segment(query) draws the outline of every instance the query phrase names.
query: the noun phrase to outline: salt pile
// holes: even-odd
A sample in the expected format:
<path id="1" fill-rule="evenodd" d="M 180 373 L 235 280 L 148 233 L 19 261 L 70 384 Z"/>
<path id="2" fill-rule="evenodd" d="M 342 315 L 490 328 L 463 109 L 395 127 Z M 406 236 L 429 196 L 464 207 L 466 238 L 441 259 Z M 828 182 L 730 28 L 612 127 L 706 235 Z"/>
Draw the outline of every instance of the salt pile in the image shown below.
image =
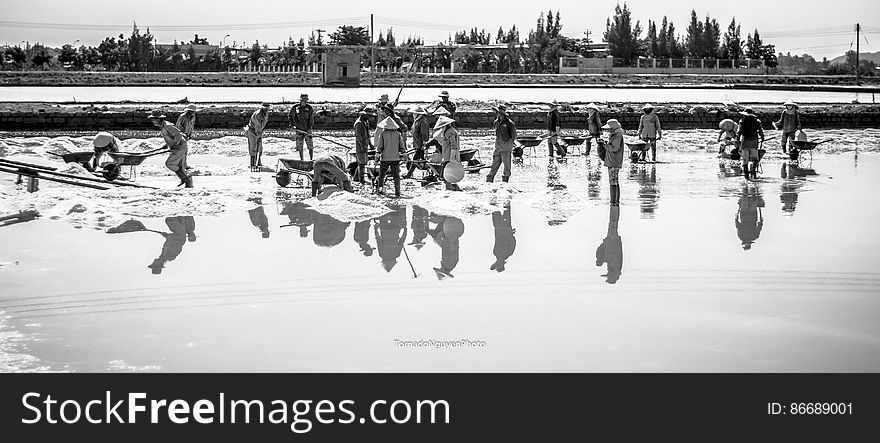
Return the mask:
<path id="1" fill-rule="evenodd" d="M 357 222 L 379 217 L 392 211 L 390 208 L 376 201 L 368 199 L 360 195 L 354 193 L 342 191 L 336 191 L 328 197 L 322 200 L 315 197 L 302 201 L 316 211 L 330 216 L 342 222 Z"/>
<path id="2" fill-rule="evenodd" d="M 557 225 L 562 223 L 582 210 L 586 202 L 566 189 L 549 189 L 537 195 L 530 203 L 530 206 L 546 217 L 550 225 Z"/>

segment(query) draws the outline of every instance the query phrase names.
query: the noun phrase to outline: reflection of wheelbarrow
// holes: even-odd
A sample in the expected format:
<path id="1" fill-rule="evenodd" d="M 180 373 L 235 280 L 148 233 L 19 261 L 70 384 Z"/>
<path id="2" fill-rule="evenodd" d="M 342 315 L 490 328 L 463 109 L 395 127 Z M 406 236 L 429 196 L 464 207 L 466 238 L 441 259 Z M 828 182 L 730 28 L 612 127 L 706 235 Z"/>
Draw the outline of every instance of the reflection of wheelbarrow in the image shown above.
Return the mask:
<path id="1" fill-rule="evenodd" d="M 123 166 L 129 166 L 129 171 L 128 177 L 122 177 L 126 180 L 132 180 L 136 179 L 136 166 L 140 165 L 146 159 L 153 156 L 170 152 L 164 147 L 144 153 L 108 152 L 104 153 L 112 158 L 113 162 L 105 162 L 100 165 L 102 170 L 101 174 L 107 181 L 112 181 L 120 177 Z"/>
<path id="2" fill-rule="evenodd" d="M 91 161 L 94 155 L 94 151 L 81 151 L 77 152 L 70 152 L 63 154 L 59 154 L 52 152 L 48 152 L 51 154 L 62 158 L 65 163 L 76 163 L 81 165 L 88 170 L 90 171 L 94 170 L 91 164 Z"/>
<path id="3" fill-rule="evenodd" d="M 292 175 L 297 175 L 303 177 L 304 184 L 303 187 L 310 187 L 313 179 L 314 163 L 312 160 L 304 160 L 285 158 L 279 158 L 275 178 L 278 185 L 284 187 L 288 186 L 292 180 Z"/>
<path id="4" fill-rule="evenodd" d="M 629 158 L 632 163 L 642 162 L 646 162 L 646 154 L 650 148 L 650 146 L 647 142 L 643 141 L 636 142 L 624 142 L 630 150 L 630 154 Z"/>
<path id="5" fill-rule="evenodd" d="M 831 139 L 826 139 L 819 141 L 802 141 L 794 140 L 790 141 L 797 147 L 789 150 L 789 158 L 795 161 L 799 159 L 802 151 L 810 155 L 810 161 L 812 161 L 812 151 L 817 145 L 833 140 Z"/>

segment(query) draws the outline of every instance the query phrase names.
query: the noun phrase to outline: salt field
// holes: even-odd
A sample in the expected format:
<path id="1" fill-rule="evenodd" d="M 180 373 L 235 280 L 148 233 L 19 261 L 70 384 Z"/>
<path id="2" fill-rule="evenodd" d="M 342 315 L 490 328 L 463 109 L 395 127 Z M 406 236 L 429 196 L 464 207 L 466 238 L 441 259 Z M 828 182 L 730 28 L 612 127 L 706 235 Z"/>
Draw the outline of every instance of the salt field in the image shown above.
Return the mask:
<path id="1" fill-rule="evenodd" d="M 466 176 L 461 194 L 404 180 L 403 199 L 381 198 L 367 192 L 337 193 L 324 200 L 312 199 L 306 187 L 278 187 L 271 172 L 247 172 L 246 141 L 240 136 L 191 141 L 189 163 L 196 172 L 194 189 L 180 189 L 157 156 L 140 166 L 137 182 L 159 188 L 98 191 L 45 182 L 31 195 L 8 174 L 0 175 L 0 214 L 35 208 L 41 215 L 37 220 L 0 227 L 0 371 L 540 371 L 729 372 L 877 371 L 880 367 L 880 290 L 880 240 L 872 233 L 880 214 L 875 191 L 880 173 L 880 130 L 822 130 L 831 139 L 812 159 L 790 164 L 771 140 L 758 181 L 745 182 L 737 165 L 712 153 L 716 130 L 666 131 L 660 145 L 659 164 L 625 164 L 621 174 L 622 202 L 619 209 L 608 206 L 608 170 L 578 154 L 555 166 L 564 187 L 548 188 L 545 145 L 516 165 L 510 184 L 484 182 L 485 173 Z M 0 156 L 78 171 L 47 152 L 89 149 L 90 137 L 0 137 Z M 492 137 L 485 131 L 463 131 L 463 148 L 479 147 L 483 161 L 490 160 Z M 480 341 L 485 347 L 407 348 L 398 343 L 414 340 Z M 271 137 L 265 141 L 264 165 L 292 152 L 292 141 Z M 159 138 L 124 138 L 123 151 L 146 151 L 162 144 Z M 326 141 L 316 140 L 317 151 L 342 149 Z M 347 144 L 352 137 L 336 133 L 331 139 Z"/>

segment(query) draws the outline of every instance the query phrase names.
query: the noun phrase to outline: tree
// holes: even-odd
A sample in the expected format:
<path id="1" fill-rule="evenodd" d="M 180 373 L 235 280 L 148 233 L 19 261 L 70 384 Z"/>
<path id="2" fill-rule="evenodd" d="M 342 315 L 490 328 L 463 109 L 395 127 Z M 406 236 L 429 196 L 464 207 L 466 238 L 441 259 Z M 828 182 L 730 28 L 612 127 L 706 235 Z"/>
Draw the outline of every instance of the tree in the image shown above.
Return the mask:
<path id="1" fill-rule="evenodd" d="M 24 50 L 19 46 L 6 48 L 6 52 L 16 66 L 21 67 L 24 65 L 27 59 L 27 56 Z"/>
<path id="2" fill-rule="evenodd" d="M 73 67 L 76 65 L 77 57 L 77 50 L 73 48 L 72 44 L 66 44 L 62 46 L 61 52 L 58 56 L 58 62 L 62 64 L 62 66 L 67 67 Z"/>
<path id="3" fill-rule="evenodd" d="M 690 24 L 687 29 L 686 42 L 687 53 L 690 57 L 701 58 L 704 56 L 704 45 L 705 41 L 703 23 L 698 20 L 695 10 L 692 10 Z"/>
<path id="4" fill-rule="evenodd" d="M 507 43 L 503 40 L 505 39 L 505 34 L 502 27 L 499 27 L 495 40 L 495 44 Z"/>
<path id="5" fill-rule="evenodd" d="M 338 30 L 329 35 L 331 45 L 370 45 L 370 35 L 369 31 L 366 27 L 358 26 L 359 27 L 345 25 L 338 27 Z M 310 38 L 309 46 L 313 45 Z"/>
<path id="6" fill-rule="evenodd" d="M 395 36 L 394 36 L 393 32 L 393 28 L 389 28 L 386 35 L 386 40 L 387 46 L 393 47 L 396 46 Z"/>
<path id="7" fill-rule="evenodd" d="M 657 31 L 656 23 L 649 20 L 648 25 L 648 45 L 649 55 L 652 57 L 658 57 L 658 53 L 660 52 Z"/>
<path id="8" fill-rule="evenodd" d="M 622 8 L 619 3 L 615 8 L 615 12 L 614 17 L 606 20 L 606 29 L 603 35 L 604 40 L 609 44 L 610 49 L 610 53 L 613 57 L 623 59 L 625 64 L 628 65 L 640 54 L 640 45 L 639 38 L 642 30 L 639 21 L 633 26 L 632 24 L 631 13 L 625 2 Z"/>
<path id="9" fill-rule="evenodd" d="M 251 62 L 254 66 L 258 66 L 262 57 L 262 50 L 259 44 L 258 40 L 252 45 L 249 57 Z"/>
<path id="10" fill-rule="evenodd" d="M 749 59 L 763 59 L 763 48 L 764 46 L 757 29 L 755 29 L 754 34 L 750 34 L 747 36 L 746 51 L 746 57 Z"/>
<path id="11" fill-rule="evenodd" d="M 737 24 L 734 17 L 727 29 L 727 31 L 724 36 L 724 42 L 721 49 L 721 54 L 722 58 L 738 60 L 744 57 L 743 48 L 743 43 L 741 37 L 741 26 Z"/>
<path id="12" fill-rule="evenodd" d="M 119 43 L 115 38 L 109 37 L 105 38 L 98 47 L 100 62 L 106 70 L 116 70 L 121 68 L 123 49 L 122 41 L 124 36 L 120 35 L 119 38 Z"/>
<path id="13" fill-rule="evenodd" d="M 147 27 L 146 34 L 141 34 L 136 24 L 134 24 L 132 33 L 128 40 L 128 68 L 132 71 L 146 71 L 151 64 L 154 55 L 153 36 Z"/>
<path id="14" fill-rule="evenodd" d="M 45 65 L 51 61 L 51 58 L 45 50 L 41 50 L 35 54 L 32 58 L 32 64 L 39 69 L 43 69 Z"/>
<path id="15" fill-rule="evenodd" d="M 720 52 L 720 27 L 716 20 L 710 18 L 707 13 L 703 27 L 703 31 L 704 43 L 702 57 L 705 58 L 717 58 Z"/>
<path id="16" fill-rule="evenodd" d="M 669 45 L 668 36 L 668 25 L 667 18 L 668 17 L 664 16 L 662 22 L 661 27 L 657 33 L 657 52 L 655 53 L 655 57 L 662 58 L 666 58 L 670 57 Z"/>

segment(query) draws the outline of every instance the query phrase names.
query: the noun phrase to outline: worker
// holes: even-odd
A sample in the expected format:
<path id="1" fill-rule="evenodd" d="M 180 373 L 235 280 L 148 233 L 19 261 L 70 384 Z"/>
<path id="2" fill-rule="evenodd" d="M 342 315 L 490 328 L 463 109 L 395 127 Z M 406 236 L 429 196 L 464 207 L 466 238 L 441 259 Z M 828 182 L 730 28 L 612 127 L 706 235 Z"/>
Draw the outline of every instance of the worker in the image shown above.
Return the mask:
<path id="1" fill-rule="evenodd" d="M 352 192 L 352 188 L 350 179 L 348 175 L 344 170 L 345 164 L 342 158 L 336 155 L 324 153 L 315 157 L 313 168 L 312 197 L 317 196 L 322 184 L 326 182 L 334 183 L 348 192 Z"/>
<path id="2" fill-rule="evenodd" d="M 303 160 L 303 143 L 307 145 L 309 152 L 309 159 L 313 161 L 314 151 L 312 132 L 314 125 L 315 111 L 309 103 L 309 98 L 308 94 L 301 94 L 299 103 L 293 106 L 289 112 L 289 118 L 291 127 L 295 133 L 296 149 L 299 154 L 300 160 Z"/>
<path id="3" fill-rule="evenodd" d="M 609 119 L 602 128 L 609 131 L 609 141 L 605 148 L 605 157 L 603 160 L 608 169 L 610 189 L 610 205 L 619 207 L 620 199 L 619 172 L 622 166 L 624 151 L 623 130 L 617 119 Z"/>
<path id="4" fill-rule="evenodd" d="M 389 102 L 389 98 L 388 94 L 382 94 L 379 100 L 376 104 L 377 116 L 377 122 L 384 120 L 390 113 L 393 107 Z"/>
<path id="5" fill-rule="evenodd" d="M 434 102 L 435 107 L 433 114 L 438 115 L 448 113 L 448 117 L 454 120 L 455 118 L 456 106 L 455 102 L 449 100 L 449 93 L 446 91 L 442 91 L 439 95 L 440 99 Z M 441 108 L 444 111 L 440 111 Z"/>
<path id="6" fill-rule="evenodd" d="M 453 125 L 454 119 L 444 116 L 440 116 L 434 126 L 432 138 L 438 141 L 441 147 L 441 161 L 444 167 L 451 162 L 460 162 L 460 145 L 459 134 Z M 461 189 L 457 184 L 444 181 L 446 190 L 461 191 Z"/>
<path id="7" fill-rule="evenodd" d="M 587 131 L 589 135 L 586 141 L 586 147 L 585 154 L 588 160 L 591 149 L 593 139 L 599 140 L 601 132 L 601 128 L 603 125 L 598 106 L 592 102 L 585 106 L 588 111 L 587 126 Z"/>
<path id="8" fill-rule="evenodd" d="M 408 111 L 415 116 L 411 130 L 412 134 L 412 145 L 414 152 L 408 167 L 407 173 L 402 178 L 411 178 L 416 168 L 416 161 L 425 159 L 426 144 L 431 138 L 431 128 L 426 117 L 427 112 L 422 106 L 418 106 Z"/>
<path id="9" fill-rule="evenodd" d="M 368 152 L 374 148 L 369 131 L 369 118 L 376 116 L 375 110 L 371 106 L 367 106 L 360 111 L 354 125 L 355 141 L 355 154 L 357 165 L 356 171 L 354 175 L 357 182 L 363 184 L 365 183 L 365 168 L 367 161 Z"/>
<path id="10" fill-rule="evenodd" d="M 516 246 L 515 229 L 512 228 L 510 209 L 509 202 L 504 208 L 504 212 L 498 211 L 493 212 L 492 216 L 495 240 L 493 250 L 496 260 L 489 268 L 499 273 L 504 271 L 507 260 L 511 257 L 515 250 Z"/>
<path id="11" fill-rule="evenodd" d="M 489 183 L 493 182 L 496 174 L 503 162 L 504 170 L 502 177 L 502 182 L 508 182 L 511 175 L 511 170 L 512 152 L 517 135 L 517 130 L 515 125 L 510 119 L 507 113 L 507 106 L 502 104 L 491 108 L 496 114 L 496 118 L 493 123 L 495 130 L 495 148 L 493 154 L 493 159 L 491 167 L 486 179 Z"/>
<path id="12" fill-rule="evenodd" d="M 377 194 L 384 195 L 383 187 L 387 172 L 390 170 L 394 181 L 396 198 L 400 198 L 400 164 L 401 158 L 406 158 L 406 148 L 397 122 L 390 116 L 377 124 L 377 132 L 382 131 L 380 136 L 376 145 L 376 159 L 380 165 L 378 182 L 375 190 Z"/>
<path id="13" fill-rule="evenodd" d="M 558 143 L 558 136 L 560 129 L 559 104 L 555 99 L 550 105 L 550 109 L 547 115 L 547 128 L 549 135 L 548 140 L 549 156 L 552 160 L 554 153 L 558 153 L 560 158 L 564 157 L 566 153 L 565 148 Z"/>
<path id="14" fill-rule="evenodd" d="M 647 104 L 642 107 L 643 114 L 640 118 L 639 126 L 637 132 L 638 137 L 648 143 L 651 149 L 652 161 L 656 163 L 656 142 L 660 140 L 662 136 L 662 132 L 658 116 L 653 112 L 654 108 L 651 104 Z"/>
<path id="15" fill-rule="evenodd" d="M 719 133 L 716 142 L 719 143 L 719 155 L 724 155 L 726 145 L 734 144 L 737 138 L 736 134 L 738 130 L 738 124 L 731 119 L 723 119 L 719 124 Z"/>
<path id="16" fill-rule="evenodd" d="M 741 114 L 743 115 L 737 133 L 737 141 L 740 147 L 740 151 L 743 173 L 746 179 L 752 178 L 756 178 L 757 170 L 759 159 L 759 147 L 764 141 L 764 135 L 760 120 L 756 116 L 751 108 L 746 108 Z"/>
<path id="17" fill-rule="evenodd" d="M 106 152 L 119 152 L 119 140 L 111 134 L 107 132 L 100 132 L 93 138 L 94 153 L 92 170 L 97 169 L 99 165 L 100 159 Z"/>
<path id="18" fill-rule="evenodd" d="M 782 129 L 781 140 L 783 153 L 788 153 L 788 148 L 790 144 L 790 141 L 794 141 L 796 132 L 801 130 L 801 123 L 798 108 L 800 107 L 794 102 L 789 100 L 782 105 L 785 107 L 780 116 L 779 120 L 773 122 L 774 129 Z"/>
<path id="19" fill-rule="evenodd" d="M 250 158 L 250 167 L 251 171 L 258 171 L 262 165 L 261 161 L 262 149 L 262 135 L 265 128 L 267 127 L 269 118 L 268 112 L 271 106 L 268 102 L 263 102 L 260 108 L 253 113 L 248 124 L 244 129 L 248 142 L 248 146 Z"/>
<path id="20" fill-rule="evenodd" d="M 620 208 L 615 206 L 611 206 L 609 214 L 609 221 L 607 233 L 605 238 L 596 251 L 596 266 L 601 266 L 607 262 L 607 273 L 601 276 L 606 277 L 606 282 L 610 284 L 614 284 L 620 279 L 623 263 L 622 241 L 618 232 L 619 216 Z"/>
<path id="21" fill-rule="evenodd" d="M 186 136 L 187 140 L 191 140 L 192 138 L 196 120 L 196 112 L 199 110 L 195 104 L 188 104 L 184 111 L 178 118 L 175 126 Z M 184 169 L 187 170 L 191 169 L 184 160 Z"/>
<path id="22" fill-rule="evenodd" d="M 192 178 L 186 171 L 184 167 L 188 150 L 188 145 L 186 137 L 176 126 L 165 120 L 166 116 L 159 110 L 155 110 L 147 117 L 159 130 L 170 152 L 169 156 L 165 163 L 166 167 L 174 173 L 181 181 L 178 186 L 183 185 L 188 188 L 193 188 L 193 183 Z"/>

